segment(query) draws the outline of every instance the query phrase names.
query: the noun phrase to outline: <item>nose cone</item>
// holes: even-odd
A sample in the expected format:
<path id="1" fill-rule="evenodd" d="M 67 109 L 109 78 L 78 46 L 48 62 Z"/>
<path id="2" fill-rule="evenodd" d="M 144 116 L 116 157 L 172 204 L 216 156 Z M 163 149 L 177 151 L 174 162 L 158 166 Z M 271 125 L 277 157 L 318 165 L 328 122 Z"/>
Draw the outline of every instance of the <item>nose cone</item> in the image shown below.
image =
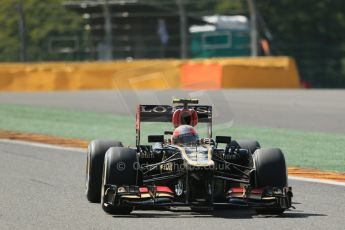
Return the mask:
<path id="1" fill-rule="evenodd" d="M 210 167 L 214 166 L 214 161 L 210 158 L 212 158 L 211 152 L 211 148 L 207 148 L 202 146 L 194 146 L 192 147 L 184 147 L 186 148 L 180 147 L 180 148 L 182 156 L 190 166 L 197 167 Z"/>

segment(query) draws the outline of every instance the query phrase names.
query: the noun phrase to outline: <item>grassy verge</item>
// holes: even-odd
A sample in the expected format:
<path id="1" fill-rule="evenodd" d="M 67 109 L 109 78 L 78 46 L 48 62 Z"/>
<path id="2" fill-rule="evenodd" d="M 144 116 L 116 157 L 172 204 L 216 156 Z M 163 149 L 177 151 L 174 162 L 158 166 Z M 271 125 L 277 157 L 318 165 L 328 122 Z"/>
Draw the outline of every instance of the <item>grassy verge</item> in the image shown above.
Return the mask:
<path id="1" fill-rule="evenodd" d="M 126 116 L 116 116 L 109 114 L 103 114 L 87 112 L 80 112 L 62 109 L 55 109 L 36 107 L 9 105 L 0 105 L 0 129 L 7 130 L 50 135 L 71 138 L 78 138 L 87 140 L 96 139 L 110 138 L 123 141 L 126 144 L 134 144 L 135 140 L 135 118 Z M 342 172 L 345 172 L 345 135 L 337 134 L 306 132 L 282 129 L 245 127 L 222 124 L 214 126 L 214 135 L 230 135 L 235 139 L 257 139 L 263 147 L 280 147 L 284 152 L 289 166 L 305 167 Z M 171 130 L 171 124 L 154 123 L 144 124 L 142 136 L 145 137 L 148 133 L 155 134 L 160 134 L 164 130 Z"/>

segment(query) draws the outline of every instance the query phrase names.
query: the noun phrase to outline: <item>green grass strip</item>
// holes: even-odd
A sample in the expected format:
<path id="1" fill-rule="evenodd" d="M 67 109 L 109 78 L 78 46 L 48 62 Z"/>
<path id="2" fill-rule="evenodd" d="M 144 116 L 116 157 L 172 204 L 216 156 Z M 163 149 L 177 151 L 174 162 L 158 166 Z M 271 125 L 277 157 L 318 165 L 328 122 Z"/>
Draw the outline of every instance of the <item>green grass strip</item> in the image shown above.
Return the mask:
<path id="1" fill-rule="evenodd" d="M 16 131 L 57 136 L 71 138 L 77 138 L 89 140 L 96 139 L 114 139 L 122 141 L 129 146 L 135 144 L 135 117 L 89 112 L 85 112 L 63 109 L 57 109 L 37 107 L 0 104 L 0 129 L 12 131 Z M 264 148 L 275 147 L 280 147 L 285 154 L 289 166 L 305 167 L 342 172 L 345 172 L 345 135 L 324 133 L 306 132 L 285 129 L 269 128 L 259 128 L 238 126 L 229 124 L 220 124 L 214 126 L 213 135 L 230 135 L 235 139 L 255 139 L 259 141 Z M 142 139 L 145 140 L 147 134 L 162 134 L 163 130 L 172 130 L 171 124 L 167 123 L 149 123 L 142 126 Z M 205 133 L 203 128 L 199 128 L 200 133 Z"/>

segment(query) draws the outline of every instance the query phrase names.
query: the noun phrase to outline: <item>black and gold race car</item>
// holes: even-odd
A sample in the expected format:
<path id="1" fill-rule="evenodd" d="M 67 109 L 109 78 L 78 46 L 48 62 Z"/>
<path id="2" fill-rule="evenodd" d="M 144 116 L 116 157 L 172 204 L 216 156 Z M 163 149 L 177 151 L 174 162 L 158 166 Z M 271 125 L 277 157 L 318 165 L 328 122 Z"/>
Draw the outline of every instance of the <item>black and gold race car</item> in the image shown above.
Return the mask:
<path id="1" fill-rule="evenodd" d="M 236 141 L 229 136 L 217 136 L 212 139 L 212 106 L 198 105 L 198 99 L 173 99 L 173 106 L 167 105 L 138 105 L 136 119 L 136 147 L 124 147 L 120 141 L 93 140 L 89 145 L 87 155 L 86 178 L 86 197 L 91 202 L 101 202 L 104 211 L 113 214 L 128 214 L 135 208 L 148 208 L 182 206 L 186 206 L 194 210 L 212 210 L 218 206 L 248 206 L 254 209 L 259 213 L 270 214 L 281 214 L 291 207 L 292 190 L 288 185 L 286 163 L 282 152 L 279 148 L 263 149 L 257 141 L 240 140 Z M 148 144 L 141 144 L 140 138 L 141 122 L 172 122 L 173 131 L 162 131 L 162 135 L 148 135 Z M 200 138 L 195 128 L 200 122 L 206 124 L 207 130 L 207 136 Z"/>

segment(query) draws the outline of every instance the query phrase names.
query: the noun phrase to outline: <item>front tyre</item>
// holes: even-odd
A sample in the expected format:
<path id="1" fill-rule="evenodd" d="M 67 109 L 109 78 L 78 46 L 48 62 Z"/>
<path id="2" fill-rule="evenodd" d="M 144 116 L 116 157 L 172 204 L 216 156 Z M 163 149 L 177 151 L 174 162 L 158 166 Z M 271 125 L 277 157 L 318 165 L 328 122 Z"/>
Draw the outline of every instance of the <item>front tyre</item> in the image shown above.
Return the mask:
<path id="1" fill-rule="evenodd" d="M 95 203 L 99 203 L 101 199 L 101 190 L 102 178 L 103 164 L 106 151 L 111 147 L 118 147 L 122 146 L 122 143 L 118 141 L 104 140 L 92 140 L 89 145 L 87 151 L 86 174 L 85 183 L 86 191 L 85 191 L 88 201 Z"/>
<path id="2" fill-rule="evenodd" d="M 109 184 L 119 186 L 127 185 L 127 186 L 140 184 L 138 181 L 138 170 L 136 167 L 138 160 L 137 154 L 135 150 L 128 148 L 117 147 L 113 147 L 108 150 L 105 157 L 103 170 L 102 183 L 102 189 L 101 204 L 104 211 L 110 214 L 129 214 L 133 209 L 133 207 L 112 205 L 106 204 L 105 200 L 105 196 L 104 185 Z"/>
<path id="3" fill-rule="evenodd" d="M 256 187 L 264 187 L 268 186 L 275 187 L 283 187 L 287 186 L 287 170 L 284 156 L 281 150 L 277 148 L 271 149 L 260 149 L 256 150 L 253 156 L 254 163 L 256 171 Z"/>
<path id="4" fill-rule="evenodd" d="M 271 149 L 259 149 L 254 152 L 253 158 L 256 171 L 256 187 L 263 188 L 268 186 L 271 187 L 288 187 L 287 171 L 285 159 L 283 154 L 281 150 L 277 148 Z M 262 214 L 277 215 L 281 214 L 286 210 L 283 208 L 263 208 L 259 209 L 255 209 L 258 214 Z"/>

